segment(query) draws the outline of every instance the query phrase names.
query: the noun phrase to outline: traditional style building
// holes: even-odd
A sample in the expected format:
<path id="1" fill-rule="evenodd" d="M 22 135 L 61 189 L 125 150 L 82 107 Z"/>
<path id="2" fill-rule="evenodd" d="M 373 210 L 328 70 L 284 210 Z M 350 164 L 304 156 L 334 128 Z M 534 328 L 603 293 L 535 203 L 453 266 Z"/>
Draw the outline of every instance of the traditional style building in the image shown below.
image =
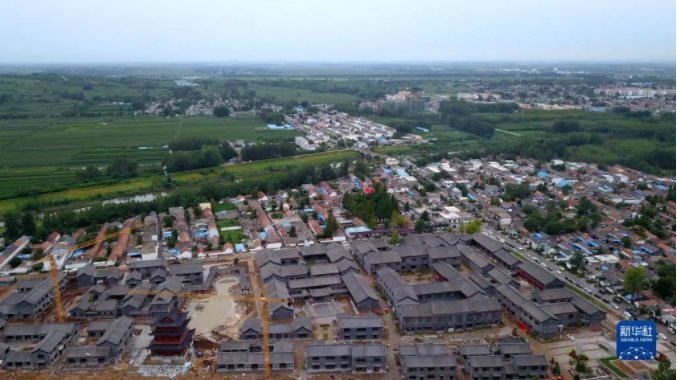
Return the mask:
<path id="1" fill-rule="evenodd" d="M 163 314 L 156 317 L 152 326 L 153 330 L 151 334 L 154 338 L 151 344 L 148 348 L 151 352 L 151 356 L 172 357 L 183 357 L 192 343 L 192 339 L 196 329 L 187 329 L 190 319 L 187 312 L 173 312 Z"/>

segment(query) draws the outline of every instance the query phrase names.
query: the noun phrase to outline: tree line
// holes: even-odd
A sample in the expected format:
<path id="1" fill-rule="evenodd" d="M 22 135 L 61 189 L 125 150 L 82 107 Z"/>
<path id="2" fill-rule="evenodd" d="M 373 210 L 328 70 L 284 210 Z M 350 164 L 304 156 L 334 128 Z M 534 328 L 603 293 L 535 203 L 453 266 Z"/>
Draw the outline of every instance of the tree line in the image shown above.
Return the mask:
<path id="1" fill-rule="evenodd" d="M 295 144 L 287 142 L 282 142 L 280 143 L 272 143 L 249 145 L 241 150 L 241 157 L 243 161 L 253 161 L 269 159 L 292 156 L 296 154 L 297 148 Z"/>
<path id="2" fill-rule="evenodd" d="M 259 191 L 270 191 L 280 189 L 288 189 L 297 187 L 304 183 L 315 183 L 337 179 L 340 173 L 332 168 L 328 163 L 320 166 L 310 165 L 292 168 L 284 177 L 265 177 L 226 183 L 222 181 L 207 183 L 196 189 L 190 188 L 177 190 L 166 196 L 162 196 L 147 202 L 139 202 L 109 203 L 88 208 L 77 211 L 71 210 L 66 210 L 43 214 L 42 223 L 35 223 L 35 213 L 31 210 L 19 211 L 11 211 L 3 215 L 6 226 L 5 236 L 9 242 L 23 235 L 30 235 L 39 236 L 44 240 L 49 232 L 56 231 L 63 233 L 71 233 L 83 227 L 88 232 L 97 232 L 102 224 L 116 220 L 124 220 L 139 215 L 144 216 L 152 212 L 162 212 L 171 207 L 194 205 L 201 203 L 208 202 L 212 199 L 221 199 L 242 194 L 255 194 Z"/>
<path id="3" fill-rule="evenodd" d="M 459 101 L 448 101 L 440 103 L 440 112 L 450 127 L 464 131 L 481 137 L 492 138 L 497 123 L 493 120 L 482 118 L 476 114 L 487 113 L 500 113 L 511 114 L 520 108 L 516 103 L 471 103 Z"/>

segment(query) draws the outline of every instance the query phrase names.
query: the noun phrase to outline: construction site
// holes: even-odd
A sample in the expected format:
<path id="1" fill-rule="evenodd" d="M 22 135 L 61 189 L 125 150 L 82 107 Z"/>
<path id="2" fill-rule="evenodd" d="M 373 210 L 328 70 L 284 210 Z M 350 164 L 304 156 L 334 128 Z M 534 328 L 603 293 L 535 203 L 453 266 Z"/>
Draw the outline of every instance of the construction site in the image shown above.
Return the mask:
<path id="1" fill-rule="evenodd" d="M 382 269 L 370 277 L 346 245 L 332 245 L 292 250 L 265 250 L 200 259 L 176 260 L 159 259 L 129 260 L 118 266 L 79 265 L 77 270 L 59 271 L 62 256 L 49 254 L 32 265 L 46 263 L 47 273 L 29 273 L 0 291 L 0 334 L 4 340 L 0 345 L 3 378 L 31 379 L 96 377 L 103 379 L 167 378 L 184 379 L 225 378 L 258 379 L 420 379 L 420 373 L 433 370 L 437 379 L 479 379 L 484 365 L 498 368 L 495 378 L 511 379 L 529 366 L 537 369 L 527 378 L 574 379 L 573 364 L 585 361 L 585 378 L 616 377 L 620 371 L 628 376 L 643 376 L 656 368 L 656 360 L 625 362 L 615 359 L 615 328 L 620 318 L 614 313 L 605 314 L 601 322 L 558 329 L 556 333 L 543 339 L 512 308 L 512 301 L 536 305 L 533 300 L 552 293 L 535 291 L 527 281 L 514 281 L 513 291 L 500 284 L 481 289 L 481 281 L 473 277 L 475 270 L 466 264 L 433 266 L 432 270 L 403 272 L 401 279 L 395 271 Z M 427 306 L 425 302 L 409 308 L 393 297 L 421 297 L 432 289 L 443 289 L 449 298 L 457 288 L 462 297 L 474 296 L 473 300 L 453 299 L 459 310 L 483 301 L 487 306 L 476 314 L 495 315 L 490 321 L 454 329 L 419 328 L 412 332 L 403 313 L 421 313 Z M 148 223 L 135 223 L 130 218 L 119 231 L 110 233 L 103 227 L 93 240 L 71 246 L 67 256 L 80 250 L 95 257 L 104 249 L 101 242 L 118 236 L 125 245 L 136 236 L 147 235 Z M 661 342 L 657 351 L 675 353 L 672 347 Z M 116 247 L 111 252 L 125 258 L 128 252 Z M 501 303 L 492 300 L 495 293 Z"/>

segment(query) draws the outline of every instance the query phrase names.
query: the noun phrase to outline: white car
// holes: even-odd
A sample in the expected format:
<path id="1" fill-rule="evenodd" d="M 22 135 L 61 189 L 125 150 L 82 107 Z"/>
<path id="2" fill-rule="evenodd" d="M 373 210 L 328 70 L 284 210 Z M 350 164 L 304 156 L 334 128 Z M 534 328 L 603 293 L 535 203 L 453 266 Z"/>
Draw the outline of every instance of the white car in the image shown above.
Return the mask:
<path id="1" fill-rule="evenodd" d="M 547 267 L 547 264 L 545 263 L 541 263 L 542 268 L 543 267 Z"/>
<path id="2" fill-rule="evenodd" d="M 558 275 L 562 275 L 562 272 L 559 270 L 558 269 L 555 273 Z"/>
<path id="3" fill-rule="evenodd" d="M 584 290 L 588 293 L 592 294 L 592 290 L 589 288 L 585 288 Z"/>
<path id="4" fill-rule="evenodd" d="M 612 304 L 612 307 L 617 310 L 619 309 L 619 306 L 616 304 Z"/>
<path id="5" fill-rule="evenodd" d="M 575 336 L 571 335 L 572 334 L 567 334 L 567 338 L 573 341 L 574 340 L 576 339 Z"/>
<path id="6" fill-rule="evenodd" d="M 632 316 L 629 312 L 625 311 L 624 310 L 623 314 L 625 317 L 629 319 L 633 317 Z"/>
<path id="7" fill-rule="evenodd" d="M 666 335 L 662 333 L 659 333 L 657 334 L 658 338 L 665 340 L 667 340 L 667 336 Z"/>

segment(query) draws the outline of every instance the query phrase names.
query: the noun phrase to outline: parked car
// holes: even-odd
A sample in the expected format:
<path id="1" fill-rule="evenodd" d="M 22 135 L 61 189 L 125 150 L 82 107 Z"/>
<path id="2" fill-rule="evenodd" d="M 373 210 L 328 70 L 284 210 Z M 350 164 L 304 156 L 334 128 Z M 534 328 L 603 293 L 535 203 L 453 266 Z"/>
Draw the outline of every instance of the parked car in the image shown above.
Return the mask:
<path id="1" fill-rule="evenodd" d="M 667 340 L 667 336 L 666 335 L 662 333 L 659 333 L 657 334 L 658 338 L 665 340 Z"/>
<path id="2" fill-rule="evenodd" d="M 626 318 L 631 319 L 632 317 L 632 316 L 629 312 L 625 311 L 624 310 L 623 314 Z"/>
<path id="3" fill-rule="evenodd" d="M 619 308 L 620 307 L 616 304 L 612 304 L 611 306 L 615 309 L 618 310 Z"/>
<path id="4" fill-rule="evenodd" d="M 562 271 L 558 270 L 554 272 L 558 275 L 562 275 Z"/>
<path id="5" fill-rule="evenodd" d="M 587 293 L 592 294 L 592 290 L 590 288 L 586 288 L 584 289 Z"/>
<path id="6" fill-rule="evenodd" d="M 547 267 L 547 264 L 545 263 L 541 263 L 542 268 L 543 267 Z"/>

